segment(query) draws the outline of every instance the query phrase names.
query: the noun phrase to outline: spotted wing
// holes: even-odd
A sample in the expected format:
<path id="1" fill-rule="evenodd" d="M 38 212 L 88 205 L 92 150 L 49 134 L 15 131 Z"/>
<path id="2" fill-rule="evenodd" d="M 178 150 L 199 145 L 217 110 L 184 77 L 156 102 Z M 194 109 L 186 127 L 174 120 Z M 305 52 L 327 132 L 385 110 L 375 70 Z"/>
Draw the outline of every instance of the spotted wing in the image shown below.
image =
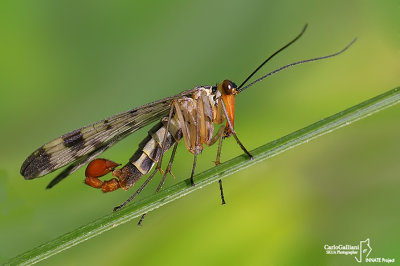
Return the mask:
<path id="1" fill-rule="evenodd" d="M 26 179 L 33 179 L 45 175 L 58 169 L 68 164 L 71 164 L 51 182 L 48 187 L 51 187 L 76 170 L 100 154 L 120 140 L 139 129 L 166 115 L 169 110 L 171 101 L 177 98 L 191 95 L 194 89 L 183 92 L 177 95 L 153 102 L 103 120 L 88 126 L 72 131 L 42 146 L 32 153 L 24 162 L 21 167 L 20 173 Z"/>

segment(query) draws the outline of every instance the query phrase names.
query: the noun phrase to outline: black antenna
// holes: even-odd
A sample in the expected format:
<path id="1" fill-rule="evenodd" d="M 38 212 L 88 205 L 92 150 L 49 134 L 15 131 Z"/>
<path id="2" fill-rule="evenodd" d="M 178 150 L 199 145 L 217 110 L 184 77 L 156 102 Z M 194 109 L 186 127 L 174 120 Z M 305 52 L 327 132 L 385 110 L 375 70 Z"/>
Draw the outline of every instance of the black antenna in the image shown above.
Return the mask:
<path id="1" fill-rule="evenodd" d="M 278 50 L 270 56 L 260 65 L 241 83 L 237 90 L 240 91 L 240 89 L 255 73 L 261 68 L 271 59 L 280 52 L 282 51 L 299 39 L 303 34 L 307 28 L 308 24 L 305 24 L 304 28 L 302 30 L 299 35 L 294 38 L 294 39 Z"/>
<path id="2" fill-rule="evenodd" d="M 328 58 L 333 57 L 342 53 L 350 47 L 357 39 L 358 38 L 355 38 L 345 47 L 341 50 L 335 53 L 328 55 L 320 57 L 304 60 L 292 63 L 281 67 L 257 79 L 239 90 L 237 91 L 240 92 L 241 92 L 249 87 L 262 80 L 269 76 L 270 76 L 280 71 L 290 67 L 293 66 L 300 64 L 309 62 L 314 61 L 320 60 Z"/>

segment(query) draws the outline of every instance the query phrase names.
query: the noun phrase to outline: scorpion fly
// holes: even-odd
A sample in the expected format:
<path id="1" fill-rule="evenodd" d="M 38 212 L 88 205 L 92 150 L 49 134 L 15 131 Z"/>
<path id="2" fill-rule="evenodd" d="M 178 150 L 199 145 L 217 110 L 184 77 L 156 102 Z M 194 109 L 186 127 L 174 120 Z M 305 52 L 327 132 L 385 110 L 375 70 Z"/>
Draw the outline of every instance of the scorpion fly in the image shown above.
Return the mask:
<path id="1" fill-rule="evenodd" d="M 120 188 L 126 190 L 130 188 L 143 176 L 150 172 L 156 163 L 155 169 L 136 192 L 122 204 L 114 208 L 114 212 L 123 207 L 143 190 L 159 170 L 163 175 L 156 192 L 160 190 L 168 173 L 170 173 L 178 143 L 183 139 L 186 148 L 194 157 L 190 178 L 191 184 L 195 184 L 193 179 L 198 155 L 203 149 L 204 144 L 210 146 L 218 142 L 218 147 L 215 164 L 219 165 L 222 143 L 223 139 L 232 136 L 247 156 L 252 160 L 252 156 L 239 139 L 234 129 L 235 111 L 235 96 L 260 81 L 280 71 L 299 64 L 325 59 L 341 54 L 354 43 L 355 39 L 338 52 L 328 55 L 300 61 L 285 65 L 251 82 L 247 83 L 259 69 L 263 67 L 270 59 L 299 39 L 307 29 L 306 24 L 301 32 L 291 41 L 275 52 L 260 65 L 238 86 L 230 80 L 225 80 L 215 86 L 199 86 L 170 97 L 153 102 L 70 132 L 42 146 L 32 153 L 23 163 L 20 172 L 23 177 L 28 180 L 43 176 L 64 166 L 69 165 L 49 183 L 47 189 L 52 187 L 87 163 L 85 183 L 91 187 L 100 189 L 104 192 L 111 192 Z M 122 168 L 116 168 L 121 165 L 106 159 L 96 157 L 125 137 L 158 119 L 162 119 L 148 133 L 147 137 L 139 144 L 139 148 Z M 165 153 L 171 146 L 173 150 L 165 172 L 161 168 L 162 160 Z M 114 175 L 112 179 L 105 181 L 98 179 L 110 172 Z M 219 180 L 222 203 L 225 204 L 221 180 Z M 218 131 L 213 127 L 220 125 Z"/>

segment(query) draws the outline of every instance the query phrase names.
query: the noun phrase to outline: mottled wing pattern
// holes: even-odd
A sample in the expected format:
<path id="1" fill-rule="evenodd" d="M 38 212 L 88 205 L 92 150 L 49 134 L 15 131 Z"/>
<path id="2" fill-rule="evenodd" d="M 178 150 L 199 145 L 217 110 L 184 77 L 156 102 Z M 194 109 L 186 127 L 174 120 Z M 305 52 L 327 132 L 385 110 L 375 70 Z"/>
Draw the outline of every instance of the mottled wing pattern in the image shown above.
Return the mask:
<path id="1" fill-rule="evenodd" d="M 73 172 L 75 171 L 123 138 L 141 128 L 166 115 L 169 110 L 171 101 L 177 98 L 191 95 L 196 88 L 182 92 L 174 96 L 159 100 L 111 117 L 85 127 L 70 132 L 42 146 L 32 153 L 23 163 L 20 172 L 26 179 L 31 179 L 45 175 L 58 169 L 68 164 L 72 163 L 51 182 L 48 187 L 51 187 Z"/>
<path id="2" fill-rule="evenodd" d="M 128 131 L 123 134 L 121 134 L 116 137 L 108 142 L 106 142 L 101 146 L 100 146 L 88 154 L 79 158 L 68 166 L 51 181 L 46 188 L 48 189 L 53 187 L 53 186 L 57 184 L 65 178 L 96 157 L 110 147 L 120 140 L 127 136 L 136 130 L 134 127 L 132 132 Z"/>

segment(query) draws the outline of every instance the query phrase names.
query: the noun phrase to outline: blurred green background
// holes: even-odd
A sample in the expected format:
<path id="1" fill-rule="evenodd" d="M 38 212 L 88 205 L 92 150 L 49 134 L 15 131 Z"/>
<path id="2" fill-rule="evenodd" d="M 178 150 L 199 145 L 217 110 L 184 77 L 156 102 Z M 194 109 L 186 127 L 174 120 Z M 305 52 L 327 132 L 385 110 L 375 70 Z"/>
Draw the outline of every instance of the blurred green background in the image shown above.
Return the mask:
<path id="1" fill-rule="evenodd" d="M 55 174 L 27 182 L 19 174 L 20 165 L 33 150 L 61 134 L 137 106 L 201 85 L 212 85 L 226 78 L 239 83 L 265 58 L 299 33 L 305 23 L 310 27 L 301 39 L 262 69 L 260 75 L 290 62 L 328 54 L 339 50 L 357 36 L 359 41 L 344 54 L 331 59 L 299 66 L 273 76 L 237 97 L 235 130 L 247 148 L 252 149 L 325 117 L 400 85 L 400 4 L 399 0 L 275 1 L 43 1 L 5 1 L 0 2 L 0 89 L 1 148 L 0 163 L 0 263 L 111 212 L 113 207 L 125 200 L 134 190 L 104 194 L 83 184 L 84 174 L 82 169 L 52 189 L 44 190 Z M 371 239 L 372 257 L 394 257 L 399 262 L 400 214 L 400 139 L 399 106 L 389 109 L 231 176 L 223 181 L 227 205 L 221 207 L 217 183 L 149 213 L 141 229 L 132 221 L 44 261 L 39 265 L 111 265 L 355 265 L 354 256 L 325 255 L 324 244 L 357 244 L 367 238 Z M 145 128 L 104 153 L 105 157 L 124 164 L 147 132 Z M 180 145 L 173 169 L 176 179 L 168 178 L 166 187 L 188 177 L 193 157 Z M 199 157 L 197 173 L 212 166 L 217 147 L 210 147 Z M 222 161 L 227 160 L 242 153 L 233 138 L 224 142 Z M 141 195 L 152 194 L 159 181 L 154 181 Z"/>

